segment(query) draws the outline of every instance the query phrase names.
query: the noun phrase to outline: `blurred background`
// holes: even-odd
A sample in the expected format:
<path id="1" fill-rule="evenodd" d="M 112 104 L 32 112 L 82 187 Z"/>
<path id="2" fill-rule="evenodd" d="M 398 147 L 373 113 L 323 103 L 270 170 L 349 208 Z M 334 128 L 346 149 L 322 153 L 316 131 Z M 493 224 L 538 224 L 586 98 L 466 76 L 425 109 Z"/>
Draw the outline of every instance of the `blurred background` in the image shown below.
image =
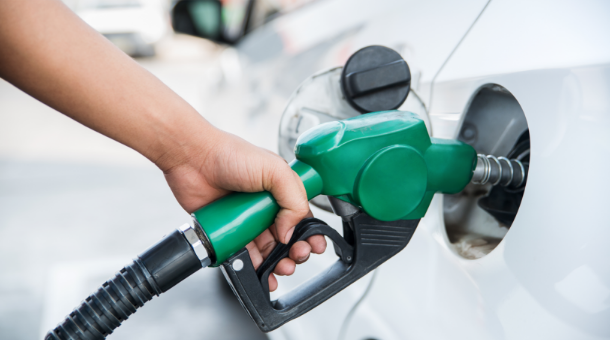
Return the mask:
<path id="1" fill-rule="evenodd" d="M 135 256 L 189 218 L 175 201 L 160 171 L 138 153 L 87 128 L 48 107 L 0 79 L 0 339 L 39 339 L 96 288 Z M 277 129 L 284 99 L 274 102 L 250 94 L 252 85 L 245 85 L 237 53 L 231 45 L 247 32 L 278 16 L 304 5 L 309 1 L 260 0 L 255 3 L 247 0 L 195 2 L 202 19 L 196 22 L 187 21 L 184 29 L 201 29 L 206 39 L 174 33 L 171 22 L 171 10 L 176 2 L 161 0 L 65 0 L 66 4 L 84 20 L 174 90 L 211 122 L 260 146 L 277 151 Z M 265 339 L 242 309 L 217 270 L 202 270 L 164 295 L 154 299 L 116 331 L 111 339 Z M 304 77 L 298 77 L 284 89 L 289 94 Z M 251 51 L 265 53 L 265 45 Z"/>

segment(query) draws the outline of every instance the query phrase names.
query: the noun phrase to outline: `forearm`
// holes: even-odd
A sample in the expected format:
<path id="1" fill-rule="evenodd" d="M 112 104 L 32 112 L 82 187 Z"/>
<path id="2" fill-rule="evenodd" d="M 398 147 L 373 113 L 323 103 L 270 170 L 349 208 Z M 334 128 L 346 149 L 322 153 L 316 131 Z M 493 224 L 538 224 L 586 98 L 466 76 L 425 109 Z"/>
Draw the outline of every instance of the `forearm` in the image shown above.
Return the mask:
<path id="1" fill-rule="evenodd" d="M 87 25 L 58 0 L 0 0 L 0 76 L 39 100 L 83 124 L 138 151 L 165 170 L 178 163 L 189 154 L 193 141 L 200 141 L 199 145 L 209 144 L 216 130 L 188 104 L 160 81 Z"/>

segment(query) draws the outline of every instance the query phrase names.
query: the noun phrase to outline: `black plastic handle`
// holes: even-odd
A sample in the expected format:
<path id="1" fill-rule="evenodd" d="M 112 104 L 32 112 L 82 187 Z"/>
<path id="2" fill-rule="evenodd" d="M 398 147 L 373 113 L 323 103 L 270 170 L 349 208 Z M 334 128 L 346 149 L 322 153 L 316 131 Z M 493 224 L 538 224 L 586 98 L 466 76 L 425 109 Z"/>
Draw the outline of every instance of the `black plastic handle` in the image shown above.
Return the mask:
<path id="1" fill-rule="evenodd" d="M 341 237 L 337 232 L 322 221 L 315 219 L 304 219 L 295 229 L 293 236 L 287 245 L 278 245 L 259 268 L 258 272 L 254 270 L 248 251 L 245 247 L 222 264 L 221 268 L 230 285 L 244 308 L 262 331 L 269 332 L 311 310 L 371 271 L 403 249 L 408 243 L 420 220 L 401 220 L 389 222 L 379 221 L 361 212 L 348 217 L 344 217 L 343 230 L 345 237 Z M 280 260 L 288 255 L 290 247 L 300 240 L 305 240 L 312 235 L 327 235 L 333 242 L 339 259 L 326 270 L 274 301 L 269 300 L 268 277 Z"/>
<path id="2" fill-rule="evenodd" d="M 316 235 L 323 235 L 327 236 L 333 241 L 335 252 L 340 258 L 342 262 L 348 264 L 352 261 L 353 255 L 353 247 L 347 243 L 343 237 L 335 230 L 330 227 L 324 222 L 315 218 L 306 218 L 299 223 L 295 228 L 294 232 L 290 240 L 287 244 L 278 244 L 272 251 L 260 266 L 256 272 L 264 291 L 269 292 L 268 282 L 268 278 L 280 261 L 284 258 L 288 257 L 290 249 L 297 241 L 305 241 L 310 237 Z"/>

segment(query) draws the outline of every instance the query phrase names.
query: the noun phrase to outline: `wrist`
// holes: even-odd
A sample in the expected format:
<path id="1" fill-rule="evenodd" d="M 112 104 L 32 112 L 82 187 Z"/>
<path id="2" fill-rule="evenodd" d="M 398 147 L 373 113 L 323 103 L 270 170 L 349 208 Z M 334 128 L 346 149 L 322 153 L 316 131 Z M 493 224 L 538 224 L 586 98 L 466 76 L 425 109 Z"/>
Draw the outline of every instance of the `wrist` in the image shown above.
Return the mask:
<path id="1" fill-rule="evenodd" d="M 197 114 L 197 118 L 192 121 L 181 124 L 174 124 L 166 125 L 164 131 L 157 133 L 156 143 L 152 145 L 149 151 L 150 157 L 147 156 L 159 169 L 166 173 L 177 167 L 191 163 L 194 157 L 205 159 L 219 131 L 205 120 L 205 119 Z"/>

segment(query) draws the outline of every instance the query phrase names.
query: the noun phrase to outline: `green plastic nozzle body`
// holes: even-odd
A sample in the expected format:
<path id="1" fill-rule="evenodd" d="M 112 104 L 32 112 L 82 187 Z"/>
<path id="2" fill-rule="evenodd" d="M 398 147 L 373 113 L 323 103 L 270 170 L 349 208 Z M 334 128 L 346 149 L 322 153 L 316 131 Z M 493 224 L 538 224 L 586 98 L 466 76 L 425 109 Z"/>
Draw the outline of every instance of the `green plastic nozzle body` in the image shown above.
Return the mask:
<path id="1" fill-rule="evenodd" d="M 259 235 L 272 224 L 279 210 L 279 206 L 271 194 L 266 191 L 253 193 L 232 193 L 199 209 L 192 214 L 204 231 L 213 249 L 213 266 L 219 265 Z M 322 178 L 312 167 L 295 159 L 291 164 L 292 169 L 299 175 L 305 187 L 309 200 L 321 193 L 323 184 Z"/>
<path id="2" fill-rule="evenodd" d="M 430 138 L 424 123 L 417 115 L 408 112 L 388 111 L 367 114 L 341 121 L 325 123 L 305 132 L 298 140 L 295 149 L 296 160 L 290 165 L 303 181 L 309 199 L 321 194 L 333 196 L 357 206 L 376 219 L 384 221 L 423 218 L 435 193 L 458 193 L 470 182 L 476 162 L 476 152 L 472 147 L 459 141 Z M 198 210 L 193 215 L 205 233 L 214 252 L 214 266 L 219 265 L 259 235 L 273 223 L 279 207 L 269 192 L 253 193 L 233 193 Z"/>

